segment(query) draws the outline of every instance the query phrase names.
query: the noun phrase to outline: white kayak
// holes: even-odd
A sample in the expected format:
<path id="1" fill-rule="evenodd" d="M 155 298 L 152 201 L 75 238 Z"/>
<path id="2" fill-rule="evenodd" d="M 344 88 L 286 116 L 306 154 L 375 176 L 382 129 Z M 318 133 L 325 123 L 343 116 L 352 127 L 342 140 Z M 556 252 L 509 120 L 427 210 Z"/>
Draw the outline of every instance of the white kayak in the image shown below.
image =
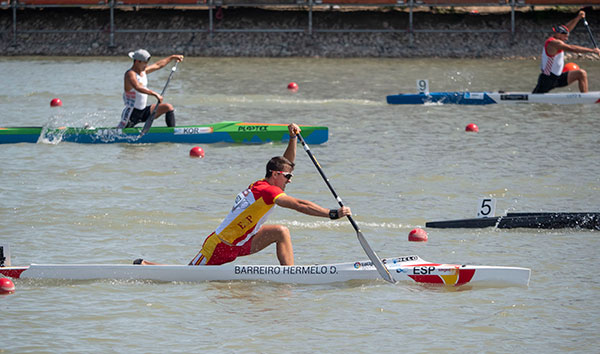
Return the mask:
<path id="1" fill-rule="evenodd" d="M 29 266 L 19 267 L 14 266 L 0 267 L 0 274 L 14 278 L 84 280 L 106 279 L 129 280 L 145 280 L 170 282 L 237 281 L 267 281 L 280 283 L 317 284 L 344 282 L 352 280 L 374 280 L 382 279 L 371 261 L 357 261 L 344 263 L 284 266 L 276 265 L 247 265 L 229 264 L 218 266 L 156 265 L 98 264 L 33 264 Z M 382 260 L 396 280 L 411 283 L 436 284 L 450 286 L 461 286 L 467 284 L 475 286 L 528 286 L 531 270 L 526 268 L 512 267 L 445 264 L 428 262 L 417 256 L 407 256 Z"/>
<path id="2" fill-rule="evenodd" d="M 501 92 L 443 92 L 415 93 L 391 95 L 387 95 L 387 103 L 392 104 L 446 104 L 475 105 L 529 103 L 558 104 L 591 104 L 600 103 L 600 91 L 589 92 L 585 93 L 563 92 L 539 94 L 534 94 L 526 92 Z"/>

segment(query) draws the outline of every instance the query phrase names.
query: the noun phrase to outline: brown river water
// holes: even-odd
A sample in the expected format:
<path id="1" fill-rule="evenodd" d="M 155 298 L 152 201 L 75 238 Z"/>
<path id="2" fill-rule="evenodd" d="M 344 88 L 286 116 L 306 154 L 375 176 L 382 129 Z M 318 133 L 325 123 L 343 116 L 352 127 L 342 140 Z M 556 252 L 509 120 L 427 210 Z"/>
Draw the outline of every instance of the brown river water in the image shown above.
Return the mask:
<path id="1" fill-rule="evenodd" d="M 430 221 L 474 217 L 479 198 L 496 198 L 496 216 L 509 211 L 600 211 L 600 131 L 598 105 L 394 106 L 385 104 L 385 95 L 416 90 L 416 79 L 428 79 L 431 91 L 531 90 L 536 83 L 538 61 L 414 59 L 341 59 L 189 58 L 177 68 L 164 98 L 176 106 L 178 125 L 234 121 L 327 125 L 331 131 L 328 143 L 310 147 L 339 194 L 353 210 L 355 218 L 373 248 L 382 258 L 415 254 L 431 262 L 531 267 L 530 287 L 452 289 L 406 284 L 391 285 L 380 281 L 319 285 L 303 285 L 251 282 L 164 283 L 111 281 L 78 282 L 15 280 L 16 293 L 0 297 L 1 352 L 16 353 L 60 352 L 182 352 L 303 353 L 324 352 L 513 353 L 596 352 L 599 344 L 600 282 L 596 277 L 600 239 L 598 231 L 575 229 L 428 229 L 428 243 L 407 242 L 409 231 Z M 0 145 L 0 244 L 10 244 L 13 264 L 48 263 L 128 263 L 139 257 L 172 264 L 186 264 L 230 208 L 237 193 L 263 175 L 266 160 L 283 152 L 286 145 L 202 145 L 207 155 L 201 160 L 187 157 L 191 144 L 129 145 L 35 144 Z M 130 64 L 129 58 L 17 57 L 1 59 L 0 126 L 71 125 L 116 126 L 122 107 L 122 75 Z M 278 208 L 268 221 L 290 227 L 298 264 L 332 263 L 367 259 L 348 221 L 333 222 Z M 307 156 L 299 147 L 294 179 L 285 192 L 330 207 L 337 205 Z M 273 246 L 258 254 L 237 260 L 242 264 L 275 264 Z M 578 62 L 590 75 L 590 90 L 600 90 L 600 62 Z M 150 74 L 150 87 L 160 92 L 170 70 Z M 290 81 L 298 82 L 299 92 L 291 93 L 285 88 Z M 51 109 L 48 102 L 58 96 L 64 107 Z M 479 133 L 465 133 L 468 123 L 478 124 Z"/>

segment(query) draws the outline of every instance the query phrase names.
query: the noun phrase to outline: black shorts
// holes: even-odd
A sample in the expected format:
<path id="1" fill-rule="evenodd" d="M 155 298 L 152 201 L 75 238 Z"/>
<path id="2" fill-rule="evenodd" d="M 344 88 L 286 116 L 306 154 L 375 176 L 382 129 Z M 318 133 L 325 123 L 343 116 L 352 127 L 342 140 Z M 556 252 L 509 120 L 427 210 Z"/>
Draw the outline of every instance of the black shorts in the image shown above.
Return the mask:
<path id="1" fill-rule="evenodd" d="M 543 73 L 539 75 L 537 86 L 535 88 L 532 93 L 546 93 L 555 88 L 560 87 L 564 87 L 568 85 L 568 72 L 564 72 L 559 76 L 553 74 L 547 75 L 543 74 Z"/>
<path id="2" fill-rule="evenodd" d="M 134 109 L 132 113 L 126 126 L 126 128 L 134 127 L 137 124 L 141 122 L 146 122 L 150 116 L 151 114 L 151 106 L 147 106 L 142 110 L 138 109 Z"/>

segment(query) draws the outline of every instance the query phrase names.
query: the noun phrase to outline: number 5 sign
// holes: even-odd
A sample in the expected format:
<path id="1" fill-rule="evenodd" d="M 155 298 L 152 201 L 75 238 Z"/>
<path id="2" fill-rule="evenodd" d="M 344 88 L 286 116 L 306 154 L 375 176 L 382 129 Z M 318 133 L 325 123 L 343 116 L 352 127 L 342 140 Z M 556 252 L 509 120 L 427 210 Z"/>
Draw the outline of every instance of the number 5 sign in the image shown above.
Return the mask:
<path id="1" fill-rule="evenodd" d="M 495 211 L 496 201 L 494 198 L 483 198 L 479 200 L 477 212 L 477 217 L 479 218 L 492 217 L 495 215 Z"/>

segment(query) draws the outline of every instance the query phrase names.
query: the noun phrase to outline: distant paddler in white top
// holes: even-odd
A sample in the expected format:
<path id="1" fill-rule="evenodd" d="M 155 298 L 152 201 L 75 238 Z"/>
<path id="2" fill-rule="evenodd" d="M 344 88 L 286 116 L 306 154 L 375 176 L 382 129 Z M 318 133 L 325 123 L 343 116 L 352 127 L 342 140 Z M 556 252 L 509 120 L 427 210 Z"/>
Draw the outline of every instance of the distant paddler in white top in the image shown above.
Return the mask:
<path id="1" fill-rule="evenodd" d="M 147 88 L 147 75 L 166 66 L 169 62 L 173 61 L 182 62 L 184 55 L 172 55 L 149 65 L 148 63 L 151 57 L 150 53 L 144 49 L 139 49 L 128 54 L 133 60 L 133 66 L 124 74 L 124 88 L 123 99 L 125 105 L 118 128 L 125 128 L 132 127 L 141 122 L 146 122 L 154 109 L 156 104 L 147 105 L 147 96 L 151 95 L 157 98 L 158 102 L 158 107 L 154 119 L 166 113 L 165 118 L 167 127 L 175 127 L 175 119 L 174 108 L 171 104 L 163 102 L 163 97 L 158 93 Z"/>
<path id="2" fill-rule="evenodd" d="M 580 20 L 585 18 L 585 11 L 579 11 L 578 16 L 573 19 L 564 25 L 557 25 L 552 28 L 553 34 L 545 42 L 542 50 L 541 71 L 537 84 L 532 93 L 546 93 L 555 88 L 567 86 L 573 82 L 578 81 L 580 93 L 588 92 L 588 81 L 586 71 L 581 69 L 571 70 L 563 72 L 564 64 L 564 51 L 579 53 L 594 53 L 600 56 L 600 49 L 596 48 L 588 48 L 576 45 L 566 43 L 569 37 L 569 33 L 574 29 Z"/>

